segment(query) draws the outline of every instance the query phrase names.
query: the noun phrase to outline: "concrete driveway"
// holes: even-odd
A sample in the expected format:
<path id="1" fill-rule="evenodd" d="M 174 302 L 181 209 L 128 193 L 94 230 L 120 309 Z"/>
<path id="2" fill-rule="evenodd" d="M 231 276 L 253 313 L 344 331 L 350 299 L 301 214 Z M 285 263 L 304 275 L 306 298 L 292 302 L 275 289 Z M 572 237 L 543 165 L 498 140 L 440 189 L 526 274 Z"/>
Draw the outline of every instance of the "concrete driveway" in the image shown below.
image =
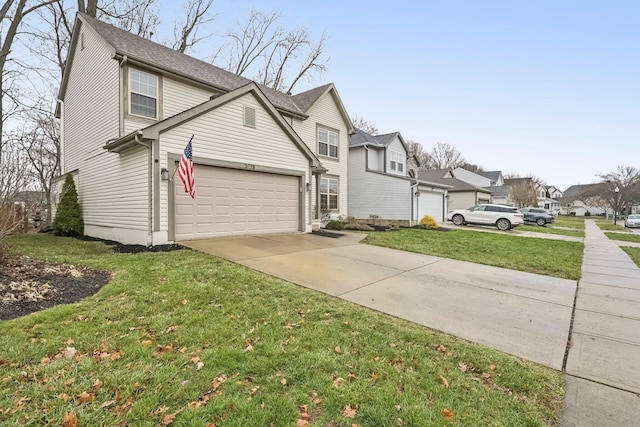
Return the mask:
<path id="1" fill-rule="evenodd" d="M 577 282 L 561 279 L 406 252 L 358 243 L 366 236 L 356 233 L 346 233 L 340 238 L 298 233 L 293 234 L 249 236 L 180 242 L 185 246 L 223 258 L 312 289 L 445 332 L 561 370 L 569 333 Z"/>

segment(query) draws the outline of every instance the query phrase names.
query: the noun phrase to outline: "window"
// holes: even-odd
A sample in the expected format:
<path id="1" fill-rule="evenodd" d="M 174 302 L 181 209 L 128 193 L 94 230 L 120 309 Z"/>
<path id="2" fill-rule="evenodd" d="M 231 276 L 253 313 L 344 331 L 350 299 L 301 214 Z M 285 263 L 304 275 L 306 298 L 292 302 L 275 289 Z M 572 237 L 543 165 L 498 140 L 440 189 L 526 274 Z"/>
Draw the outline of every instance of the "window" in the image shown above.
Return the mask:
<path id="1" fill-rule="evenodd" d="M 129 74 L 130 78 L 129 82 L 130 104 L 130 114 L 156 119 L 157 117 L 158 78 L 157 76 L 137 70 L 131 69 Z"/>
<path id="2" fill-rule="evenodd" d="M 334 131 L 323 128 L 318 128 L 318 151 L 319 155 L 327 156 L 329 157 L 338 158 L 338 133 Z"/>
<path id="3" fill-rule="evenodd" d="M 404 172 L 404 166 L 405 158 L 402 153 L 390 150 L 390 170 L 392 171 L 396 171 L 402 173 Z"/>
<path id="4" fill-rule="evenodd" d="M 322 210 L 338 210 L 338 179 L 332 178 L 321 178 L 320 189 L 320 204 Z"/>

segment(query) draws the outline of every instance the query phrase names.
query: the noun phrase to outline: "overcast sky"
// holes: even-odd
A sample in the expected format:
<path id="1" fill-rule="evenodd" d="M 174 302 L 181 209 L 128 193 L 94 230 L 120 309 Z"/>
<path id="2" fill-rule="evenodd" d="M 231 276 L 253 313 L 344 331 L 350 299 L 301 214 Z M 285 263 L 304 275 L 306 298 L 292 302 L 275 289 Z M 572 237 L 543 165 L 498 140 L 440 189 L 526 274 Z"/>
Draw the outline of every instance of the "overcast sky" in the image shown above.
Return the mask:
<path id="1" fill-rule="evenodd" d="M 619 165 L 640 167 L 640 2 L 611 0 L 539 1 L 373 1 L 216 0 L 213 7 L 218 18 L 211 24 L 220 32 L 236 21 L 244 19 L 252 8 L 264 11 L 281 10 L 284 24 L 290 27 L 306 26 L 317 39 L 325 30 L 329 38 L 326 50 L 331 58 L 329 71 L 315 81 L 297 87 L 296 93 L 331 81 L 335 84 L 350 115 L 357 115 L 375 123 L 382 133 L 399 131 L 405 139 L 419 141 L 428 152 L 437 141 L 457 146 L 467 161 L 481 165 L 486 170 L 501 170 L 505 173 L 533 174 L 563 190 L 571 185 L 595 182 L 597 174 L 613 171 Z M 171 30 L 171 21 L 163 24 Z"/>

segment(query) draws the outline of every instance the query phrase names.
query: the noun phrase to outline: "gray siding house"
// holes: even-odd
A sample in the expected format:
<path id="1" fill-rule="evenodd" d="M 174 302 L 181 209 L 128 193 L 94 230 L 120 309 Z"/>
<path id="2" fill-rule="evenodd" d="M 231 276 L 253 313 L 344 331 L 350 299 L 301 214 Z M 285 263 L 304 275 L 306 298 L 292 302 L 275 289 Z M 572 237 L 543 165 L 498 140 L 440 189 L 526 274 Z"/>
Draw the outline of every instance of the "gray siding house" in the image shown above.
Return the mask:
<path id="1" fill-rule="evenodd" d="M 349 136 L 354 129 L 333 83 L 292 96 L 274 90 L 127 32 L 83 14 L 78 13 L 60 90 L 58 112 L 62 132 L 63 172 L 74 175 L 83 211 L 86 235 L 132 244 L 157 245 L 183 240 L 232 235 L 283 232 L 308 232 L 320 222 L 320 210 L 325 209 L 335 216 L 347 214 Z M 175 171 L 185 146 L 192 136 L 196 196 L 192 198 L 186 194 Z"/>
<path id="2" fill-rule="evenodd" d="M 407 167 L 410 155 L 406 144 L 400 133 L 396 132 L 383 135 L 372 135 L 357 128 L 350 138 L 349 165 L 349 215 L 358 219 L 369 219 L 373 214 L 383 220 L 403 221 L 409 224 L 416 224 L 424 215 L 430 215 L 440 222 L 444 222 L 447 209 L 447 192 L 450 186 L 417 179 Z"/>

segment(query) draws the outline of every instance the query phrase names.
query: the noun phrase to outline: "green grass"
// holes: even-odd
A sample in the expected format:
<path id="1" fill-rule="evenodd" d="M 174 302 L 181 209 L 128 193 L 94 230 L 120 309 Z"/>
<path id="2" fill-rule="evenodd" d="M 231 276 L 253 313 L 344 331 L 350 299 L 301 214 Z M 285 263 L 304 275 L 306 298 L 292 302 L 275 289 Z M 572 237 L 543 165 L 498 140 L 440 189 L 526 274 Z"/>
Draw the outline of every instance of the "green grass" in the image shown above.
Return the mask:
<path id="1" fill-rule="evenodd" d="M 613 224 L 612 220 L 601 219 L 596 220 L 596 224 L 601 230 L 606 231 L 618 231 L 628 233 L 632 233 L 625 228 L 623 220 L 618 220 L 618 224 Z"/>
<path id="2" fill-rule="evenodd" d="M 585 227 L 584 222 L 586 217 L 579 216 L 581 217 L 575 216 L 562 216 L 558 215 L 555 220 L 554 225 L 560 227 L 564 227 L 580 229 L 584 229 Z"/>
<path id="3" fill-rule="evenodd" d="M 564 229 L 554 228 L 553 229 L 554 225 L 548 225 L 544 227 L 535 226 L 529 225 L 521 225 L 514 230 L 519 231 L 534 232 L 538 233 L 553 234 L 568 236 L 577 237 L 585 237 L 585 232 L 582 230 L 568 230 Z"/>
<path id="4" fill-rule="evenodd" d="M 99 293 L 76 304 L 60 306 L 0 324 L 0 425 L 5 426 L 62 425 L 65 414 L 77 416 L 78 426 L 158 426 L 176 416 L 171 426 L 291 426 L 308 419 L 311 426 L 394 426 L 454 425 L 558 426 L 564 383 L 560 372 L 312 291 L 223 260 L 187 250 L 164 253 L 116 254 L 100 243 L 37 234 L 11 240 L 19 252 L 34 257 L 113 271 L 113 279 Z M 444 417 L 444 408 L 455 414 L 455 424 Z"/>
<path id="5" fill-rule="evenodd" d="M 370 233 L 365 240 L 366 243 L 419 253 L 489 265 L 568 279 L 579 280 L 581 273 L 582 256 L 584 245 L 579 242 L 574 242 L 514 236 L 503 234 L 456 230 L 445 232 L 411 229 L 406 229 L 395 232 Z"/>
<path id="6" fill-rule="evenodd" d="M 636 234 L 628 233 L 628 234 L 616 232 L 605 232 L 605 234 L 609 239 L 614 240 L 640 243 L 640 235 Z"/>
<path id="7" fill-rule="evenodd" d="M 632 259 L 636 264 L 639 268 L 640 266 L 640 248 L 634 247 L 621 247 Z"/>

